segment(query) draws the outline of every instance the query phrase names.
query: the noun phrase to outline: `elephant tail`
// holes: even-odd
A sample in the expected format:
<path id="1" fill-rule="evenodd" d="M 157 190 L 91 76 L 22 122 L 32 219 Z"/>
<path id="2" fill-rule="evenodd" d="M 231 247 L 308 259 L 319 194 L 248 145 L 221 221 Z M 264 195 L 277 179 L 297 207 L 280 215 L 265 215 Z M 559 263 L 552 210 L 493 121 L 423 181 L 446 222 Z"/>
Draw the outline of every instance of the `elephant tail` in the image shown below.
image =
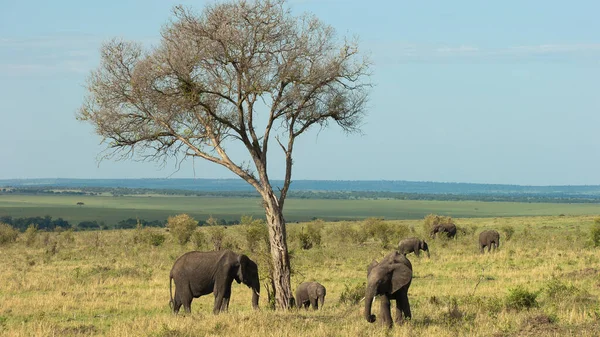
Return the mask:
<path id="1" fill-rule="evenodd" d="M 169 305 L 171 309 L 172 311 L 174 307 L 174 302 L 172 292 L 172 279 L 173 279 L 172 275 L 170 275 L 169 280 L 169 284 L 170 298 Z"/>

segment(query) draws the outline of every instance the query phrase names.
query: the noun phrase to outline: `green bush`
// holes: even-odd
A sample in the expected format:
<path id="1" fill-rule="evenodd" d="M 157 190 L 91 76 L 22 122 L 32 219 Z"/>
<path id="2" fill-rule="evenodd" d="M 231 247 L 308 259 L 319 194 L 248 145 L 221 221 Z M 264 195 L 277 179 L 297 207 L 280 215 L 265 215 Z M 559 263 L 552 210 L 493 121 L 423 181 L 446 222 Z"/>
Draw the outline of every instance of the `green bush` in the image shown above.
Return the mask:
<path id="1" fill-rule="evenodd" d="M 297 234 L 297 237 L 300 243 L 300 247 L 305 250 L 311 249 L 316 246 L 320 246 L 322 238 L 321 231 L 323 224 L 323 220 L 315 220 L 307 225 L 307 226 L 302 228 L 300 233 Z"/>
<path id="2" fill-rule="evenodd" d="M 254 252 L 262 246 L 264 249 L 268 249 L 269 245 L 269 237 L 268 228 L 265 222 L 261 219 L 255 219 L 251 216 L 242 216 L 241 218 L 240 225 L 245 226 L 243 231 L 246 241 L 246 247 L 249 251 Z"/>
<path id="3" fill-rule="evenodd" d="M 504 239 L 507 241 L 511 239 L 515 232 L 514 226 L 506 225 L 502 227 L 501 230 L 505 235 Z"/>
<path id="4" fill-rule="evenodd" d="M 600 247 L 600 218 L 596 218 L 593 225 L 591 229 L 591 236 L 592 242 L 594 247 Z"/>
<path id="5" fill-rule="evenodd" d="M 381 219 L 377 218 L 369 218 L 364 221 L 362 225 L 364 229 L 368 236 L 373 238 L 381 243 L 382 248 L 388 248 L 394 236 L 395 232 L 393 228 L 388 223 Z"/>
<path id="6" fill-rule="evenodd" d="M 366 290 L 366 284 L 364 281 L 363 283 L 350 286 L 347 284 L 344 285 L 344 289 L 340 295 L 340 302 L 346 304 L 355 305 L 359 303 L 365 296 Z"/>
<path id="7" fill-rule="evenodd" d="M 30 247 L 34 245 L 36 241 L 38 230 L 37 225 L 32 224 L 31 223 L 23 234 L 26 246 Z"/>
<path id="8" fill-rule="evenodd" d="M 207 240 L 205 232 L 201 230 L 197 229 L 192 235 L 191 240 L 194 246 L 194 248 L 199 250 L 204 248 L 207 242 Z"/>
<path id="9" fill-rule="evenodd" d="M 223 249 L 223 245 L 225 237 L 225 228 L 222 226 L 211 226 L 207 228 L 207 230 L 211 241 L 213 245 L 213 249 L 216 251 Z"/>
<path id="10" fill-rule="evenodd" d="M 0 222 L 0 244 L 15 242 L 19 234 L 19 231 L 12 227 L 11 225 L 3 223 Z"/>
<path id="11" fill-rule="evenodd" d="M 537 298 L 539 292 L 531 292 L 521 286 L 519 286 L 510 289 L 505 303 L 508 308 L 520 310 L 521 309 L 527 309 L 535 307 L 538 307 Z"/>
<path id="12" fill-rule="evenodd" d="M 147 227 L 143 228 L 140 224 L 136 230 L 134 234 L 134 243 L 138 243 L 147 244 L 154 246 L 160 246 L 164 243 L 165 239 L 165 235 L 157 231 Z"/>
<path id="13" fill-rule="evenodd" d="M 441 224 L 455 224 L 452 218 L 448 216 L 441 216 L 434 214 L 428 214 L 424 219 L 423 226 L 423 230 L 425 235 L 429 235 L 429 234 L 436 225 Z"/>
<path id="14" fill-rule="evenodd" d="M 176 238 L 178 242 L 182 245 L 186 244 L 190 239 L 192 234 L 196 229 L 198 225 L 198 221 L 197 221 L 190 216 L 186 214 L 181 214 L 176 216 L 168 218 L 167 222 L 167 226 L 171 234 Z"/>

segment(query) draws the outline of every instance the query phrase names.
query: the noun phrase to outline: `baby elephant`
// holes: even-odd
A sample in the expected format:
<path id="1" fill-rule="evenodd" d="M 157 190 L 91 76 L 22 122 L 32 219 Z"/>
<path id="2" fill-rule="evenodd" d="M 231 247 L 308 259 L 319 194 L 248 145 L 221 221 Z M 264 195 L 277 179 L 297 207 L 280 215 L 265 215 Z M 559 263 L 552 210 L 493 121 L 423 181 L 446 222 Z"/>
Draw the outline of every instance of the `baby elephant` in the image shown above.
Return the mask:
<path id="1" fill-rule="evenodd" d="M 488 251 L 489 253 L 493 247 L 495 251 L 499 246 L 499 237 L 500 237 L 499 233 L 495 230 L 486 230 L 482 232 L 481 232 L 479 236 L 479 239 L 480 253 L 484 253 L 484 248 L 488 246 Z"/>
<path id="2" fill-rule="evenodd" d="M 326 288 L 319 283 L 315 282 L 304 282 L 297 287 L 296 294 L 296 303 L 299 309 L 303 306 L 308 310 L 309 304 L 315 310 L 319 309 L 319 304 L 322 308 L 326 294 Z"/>
<path id="3" fill-rule="evenodd" d="M 407 255 L 413 251 L 418 258 L 420 255 L 420 249 L 426 252 L 428 257 L 430 257 L 428 246 L 426 242 L 415 237 L 410 237 L 412 238 L 407 238 L 400 241 L 398 246 L 398 250 L 400 254 Z"/>

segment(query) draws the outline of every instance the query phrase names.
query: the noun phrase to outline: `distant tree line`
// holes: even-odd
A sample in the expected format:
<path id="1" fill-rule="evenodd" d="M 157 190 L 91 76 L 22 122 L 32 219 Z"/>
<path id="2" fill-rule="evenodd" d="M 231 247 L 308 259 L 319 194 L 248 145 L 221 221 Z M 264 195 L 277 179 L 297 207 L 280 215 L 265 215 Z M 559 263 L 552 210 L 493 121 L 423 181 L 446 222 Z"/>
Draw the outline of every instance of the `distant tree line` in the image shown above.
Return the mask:
<path id="1" fill-rule="evenodd" d="M 289 198 L 304 199 L 336 199 L 341 200 L 368 199 L 425 200 L 450 201 L 476 201 L 493 202 L 497 201 L 508 202 L 554 203 L 600 203 L 600 194 L 572 193 L 559 192 L 549 193 L 540 192 L 536 193 L 505 192 L 475 193 L 430 193 L 371 191 L 299 191 L 291 190 L 288 194 Z M 84 187 L 77 191 L 56 191 L 62 187 L 34 186 L 0 189 L 0 194 L 36 194 L 91 195 L 109 194 L 118 197 L 126 195 L 173 195 L 207 197 L 218 197 L 227 198 L 231 197 L 244 198 L 259 198 L 258 192 L 253 191 L 196 191 L 176 189 L 119 188 L 107 187 Z"/>
<path id="2" fill-rule="evenodd" d="M 0 223 L 5 223 L 22 232 L 23 232 L 31 225 L 35 226 L 38 230 L 53 231 L 58 229 L 69 230 L 97 230 L 120 229 L 127 229 L 136 228 L 139 224 L 145 227 L 165 227 L 168 219 L 160 220 L 148 220 L 133 218 L 122 220 L 113 225 L 109 225 L 102 221 L 92 220 L 80 221 L 77 225 L 73 225 L 68 221 L 61 218 L 54 219 L 50 216 L 45 216 L 14 218 L 11 216 L 0 216 Z M 240 220 L 233 220 L 227 221 L 223 219 L 213 220 L 212 225 L 216 224 L 222 226 L 239 224 Z M 207 225 L 207 220 L 199 220 L 197 225 L 202 226 Z"/>

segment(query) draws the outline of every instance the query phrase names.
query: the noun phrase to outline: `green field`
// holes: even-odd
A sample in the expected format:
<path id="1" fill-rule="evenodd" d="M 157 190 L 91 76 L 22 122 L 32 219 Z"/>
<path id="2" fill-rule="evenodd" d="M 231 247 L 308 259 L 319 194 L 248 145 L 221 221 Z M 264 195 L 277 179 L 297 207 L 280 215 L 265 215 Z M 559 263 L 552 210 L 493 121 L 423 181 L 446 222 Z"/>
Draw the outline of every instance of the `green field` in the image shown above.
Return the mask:
<path id="1" fill-rule="evenodd" d="M 109 225 L 128 218 L 138 218 L 148 220 L 164 220 L 169 216 L 184 213 L 189 214 L 199 220 L 204 220 L 211 216 L 219 219 L 232 220 L 239 220 L 242 215 L 251 215 L 257 218 L 265 216 L 259 198 L 218 198 L 175 196 L 125 196 L 121 197 L 103 196 L 0 195 L 0 216 L 26 217 L 51 215 L 54 219 L 60 217 L 74 224 L 84 221 L 103 221 Z M 330 221 L 362 219 L 370 217 L 382 217 L 386 219 L 420 219 L 431 213 L 446 215 L 458 218 L 557 215 L 589 215 L 600 214 L 600 204 L 528 203 L 460 201 L 377 200 L 339 200 L 287 199 L 284 212 L 288 222 L 303 221 L 318 218 Z M 77 206 L 76 202 L 83 202 L 84 206 Z"/>

